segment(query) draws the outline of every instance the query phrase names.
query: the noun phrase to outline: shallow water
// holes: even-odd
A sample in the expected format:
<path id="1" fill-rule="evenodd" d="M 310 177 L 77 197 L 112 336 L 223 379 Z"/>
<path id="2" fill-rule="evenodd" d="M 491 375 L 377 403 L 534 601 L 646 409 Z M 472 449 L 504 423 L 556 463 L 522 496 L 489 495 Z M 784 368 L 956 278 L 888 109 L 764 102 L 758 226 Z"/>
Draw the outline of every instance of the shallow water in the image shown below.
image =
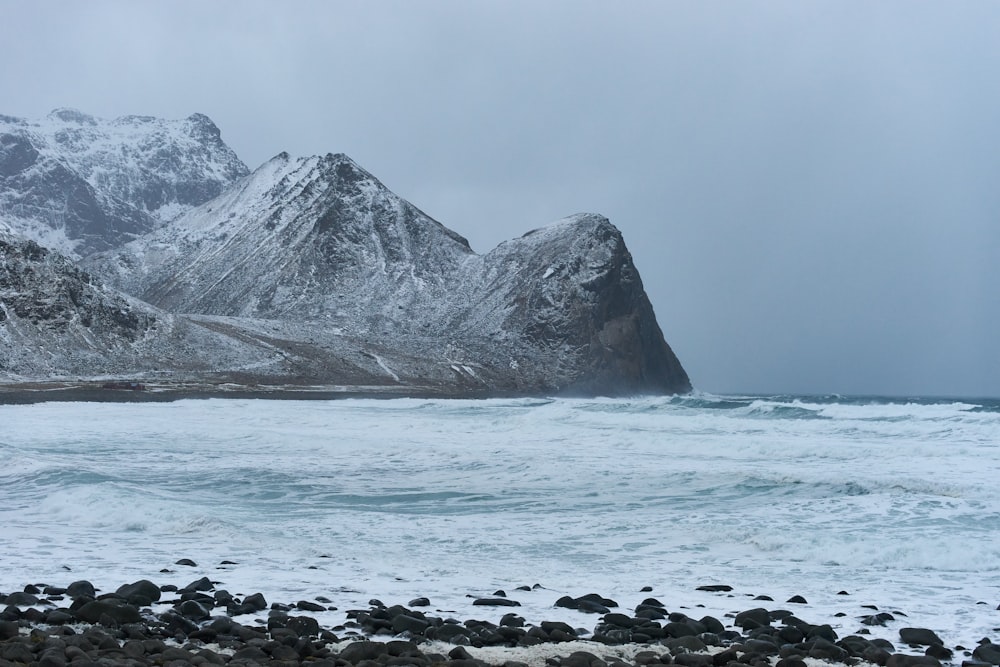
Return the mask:
<path id="1" fill-rule="evenodd" d="M 897 641 L 900 625 L 931 626 L 950 644 L 972 645 L 1000 624 L 1000 489 L 1000 402 L 983 401 L 697 396 L 624 400 L 344 400 L 330 401 L 189 400 L 172 403 L 54 403 L 0 407 L 0 590 L 8 592 L 35 581 L 61 585 L 83 577 L 108 590 L 141 577 L 182 586 L 205 574 L 233 593 L 264 592 L 268 600 L 292 602 L 324 595 L 342 610 L 367 605 L 369 598 L 403 604 L 420 595 L 463 618 L 497 619 L 506 611 L 471 607 L 472 598 L 502 589 L 521 602 L 528 621 L 561 620 L 592 629 L 597 618 L 550 606 L 559 596 L 598 592 L 631 606 L 648 595 L 639 589 L 647 585 L 670 608 L 719 615 L 760 605 L 778 608 L 794 593 L 810 601 L 795 614 L 811 622 L 832 622 L 842 636 L 858 631 L 864 603 L 909 615 L 872 633 Z M 707 582 L 733 585 L 732 596 L 694 591 Z M 182 556 L 198 562 L 194 569 L 173 565 Z M 537 583 L 545 587 L 528 593 L 514 588 Z M 758 594 L 771 595 L 775 603 L 751 601 Z"/>

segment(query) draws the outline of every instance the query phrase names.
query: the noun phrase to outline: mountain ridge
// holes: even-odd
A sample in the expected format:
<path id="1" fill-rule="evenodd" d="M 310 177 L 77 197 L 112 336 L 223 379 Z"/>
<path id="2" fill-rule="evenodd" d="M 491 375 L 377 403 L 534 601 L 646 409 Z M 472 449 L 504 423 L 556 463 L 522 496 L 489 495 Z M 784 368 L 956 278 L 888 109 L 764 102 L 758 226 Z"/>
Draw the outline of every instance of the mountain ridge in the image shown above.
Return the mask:
<path id="1" fill-rule="evenodd" d="M 75 258 L 113 247 L 148 232 L 198 204 L 216 196 L 250 170 L 222 140 L 220 131 L 208 117 L 198 113 L 174 122 L 146 116 L 124 116 L 108 121 L 68 108 L 61 108 L 36 121 L 0 115 L 0 214 L 9 229 Z"/>
<path id="2" fill-rule="evenodd" d="M 112 225 L 102 243 L 79 241 L 73 246 L 78 264 L 55 265 L 54 254 L 41 256 L 16 238 L 19 226 L 43 240 L 52 220 L 13 217 L 0 205 L 0 231 L 7 222 L 5 278 L 0 279 L 0 306 L 18 299 L 44 303 L 58 297 L 58 285 L 86 282 L 97 296 L 85 303 L 69 302 L 82 313 L 125 299 L 135 315 L 161 324 L 147 327 L 148 354 L 133 354 L 122 372 L 253 384 L 352 385 L 464 395 L 562 393 L 584 394 L 673 393 L 690 391 L 690 379 L 665 340 L 621 232 L 602 215 L 579 213 L 505 242 L 481 256 L 463 238 L 396 194 L 347 156 L 338 152 L 296 159 L 282 152 L 251 172 L 228 159 L 207 160 L 205 156 L 234 156 L 212 121 L 199 113 L 169 125 L 150 117 L 121 117 L 115 135 L 106 123 L 74 110 L 60 109 L 45 122 L 63 127 L 62 152 L 33 135 L 9 131 L 18 121 L 0 117 L 0 185 L 0 204 L 23 196 L 16 177 L 43 159 L 62 165 L 106 202 L 117 202 L 152 221 L 125 233 Z M 104 375 L 101 363 L 114 366 L 113 355 L 82 355 L 77 348 L 84 343 L 97 348 L 92 333 L 79 331 L 81 315 L 60 340 L 41 320 L 22 317 L 16 310 L 0 324 L 0 352 L 20 362 L 0 364 L 0 377 L 24 377 L 31 360 L 10 351 L 11 330 L 52 350 L 47 372 L 86 374 L 81 358 L 92 359 L 90 375 Z M 134 167 L 158 141 L 167 142 L 155 180 Z M 27 179 L 50 201 L 64 195 L 66 182 Z M 24 271 L 50 277 L 27 288 L 13 277 Z M 162 188 L 180 172 L 192 182 L 182 191 Z M 107 350 L 131 349 L 112 340 L 103 344 Z M 176 346 L 190 352 L 182 364 Z M 186 150 L 178 132 L 193 142 Z M 217 195 L 197 202 L 217 187 Z"/>

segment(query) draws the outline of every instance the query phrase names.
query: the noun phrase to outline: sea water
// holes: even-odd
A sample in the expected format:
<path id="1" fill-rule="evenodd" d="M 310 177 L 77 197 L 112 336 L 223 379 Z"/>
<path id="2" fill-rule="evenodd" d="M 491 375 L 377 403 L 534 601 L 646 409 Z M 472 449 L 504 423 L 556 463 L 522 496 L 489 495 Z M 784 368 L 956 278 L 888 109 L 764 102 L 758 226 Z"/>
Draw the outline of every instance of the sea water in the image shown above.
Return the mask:
<path id="1" fill-rule="evenodd" d="M 626 612 L 650 595 L 696 619 L 710 613 L 730 624 L 727 614 L 758 606 L 789 609 L 809 623 L 831 623 L 841 636 L 857 632 L 874 606 L 898 619 L 870 632 L 899 643 L 899 626 L 931 627 L 949 644 L 970 647 L 1000 625 L 1000 401 L 727 396 L 700 395 L 637 399 L 373 400 L 298 401 L 218 399 L 152 403 L 51 403 L 0 406 L 0 593 L 32 583 L 63 585 L 85 578 L 106 591 L 142 578 L 183 586 L 205 575 L 235 595 L 262 592 L 270 603 L 327 598 L 337 610 L 318 615 L 326 624 L 340 623 L 347 609 L 366 608 L 373 598 L 395 605 L 426 595 L 439 615 L 496 621 L 509 609 L 472 606 L 473 599 L 504 591 L 528 621 L 561 620 L 592 630 L 598 618 L 552 605 L 560 596 L 596 592 L 619 602 Z M 705 584 L 730 584 L 729 593 L 697 591 Z M 786 602 L 793 594 L 805 597 L 807 605 Z"/>

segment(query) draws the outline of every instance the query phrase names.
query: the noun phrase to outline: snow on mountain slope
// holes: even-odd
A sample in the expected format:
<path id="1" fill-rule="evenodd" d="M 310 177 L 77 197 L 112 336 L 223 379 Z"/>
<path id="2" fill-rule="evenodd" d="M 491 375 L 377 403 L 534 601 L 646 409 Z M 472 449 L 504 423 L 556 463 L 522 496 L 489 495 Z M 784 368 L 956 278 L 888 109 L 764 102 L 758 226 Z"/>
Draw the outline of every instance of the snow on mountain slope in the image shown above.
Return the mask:
<path id="1" fill-rule="evenodd" d="M 466 307 L 451 318 L 448 326 L 460 333 L 484 333 L 495 342 L 518 334 L 516 344 L 541 351 L 545 367 L 538 372 L 550 376 L 561 389 L 586 393 L 683 392 L 691 389 L 686 373 L 664 338 L 622 234 L 604 216 L 579 213 L 505 243 L 465 267 L 459 283 L 467 288 Z"/>
<path id="2" fill-rule="evenodd" d="M 90 262 L 122 289 L 169 311 L 246 317 L 318 319 L 366 329 L 381 321 L 396 322 L 426 300 L 445 299 L 445 281 L 472 252 L 466 241 L 397 196 L 345 155 L 293 159 L 281 153 L 222 195 L 151 234 L 114 251 L 93 257 Z"/>
<path id="3" fill-rule="evenodd" d="M 518 391 L 574 391 L 587 393 L 668 392 L 690 390 L 689 380 L 664 339 L 620 233 L 604 217 L 577 215 L 503 244 L 483 257 L 472 252 L 465 240 L 411 206 L 344 155 L 293 159 L 281 153 L 222 195 L 150 234 L 113 251 L 92 256 L 85 263 L 119 288 L 168 311 L 228 318 L 225 327 L 257 327 L 245 318 L 285 322 L 276 338 L 316 343 L 336 357 L 401 383 L 427 383 Z"/>
<path id="4" fill-rule="evenodd" d="M 115 247 L 144 233 L 218 194 L 249 171 L 222 140 L 218 129 L 207 117 L 197 113 L 183 120 L 171 121 L 133 115 L 106 121 L 71 109 L 57 109 L 40 121 L 0 116 L 0 214 L 16 232 L 75 257 Z"/>
<path id="5" fill-rule="evenodd" d="M 288 372 L 282 357 L 266 347 L 225 336 L 110 289 L 96 277 L 79 269 L 71 260 L 32 241 L 0 230 L 0 382 L 46 380 L 101 376 L 140 376 L 148 378 L 164 372 L 177 379 L 220 375 L 220 370 L 232 373 L 245 368 L 270 369 L 277 374 Z"/>
<path id="6" fill-rule="evenodd" d="M 249 174 L 207 117 L 197 114 L 176 122 L 132 115 L 107 122 L 70 109 L 59 109 L 40 121 L 0 117 L 0 378 L 137 373 L 255 383 L 372 386 L 419 392 L 470 394 L 577 392 L 586 394 L 688 391 L 691 383 L 664 339 L 621 233 L 601 215 L 574 215 L 477 256 L 465 240 L 395 194 L 344 154 L 294 159 L 282 153 Z M 43 245 L 79 260 L 77 265 Z"/>

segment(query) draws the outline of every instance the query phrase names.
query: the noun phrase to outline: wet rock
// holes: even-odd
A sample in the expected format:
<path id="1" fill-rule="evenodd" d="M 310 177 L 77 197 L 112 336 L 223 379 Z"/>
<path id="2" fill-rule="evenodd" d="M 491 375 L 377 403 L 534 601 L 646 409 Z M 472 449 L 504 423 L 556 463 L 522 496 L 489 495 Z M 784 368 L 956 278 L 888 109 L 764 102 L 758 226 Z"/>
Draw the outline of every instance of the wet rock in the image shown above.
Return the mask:
<path id="1" fill-rule="evenodd" d="M 835 662 L 844 662 L 850 655 L 849 651 L 837 645 L 832 642 L 821 638 L 818 638 L 812 642 L 807 655 L 811 658 Z"/>
<path id="2" fill-rule="evenodd" d="M 230 662 L 236 664 L 243 664 L 252 665 L 256 664 L 265 665 L 270 664 L 270 656 L 260 647 L 252 645 L 248 645 L 235 651 L 231 657 Z"/>
<path id="3" fill-rule="evenodd" d="M 909 627 L 907 628 L 901 628 L 899 632 L 901 640 L 905 643 L 913 645 L 929 645 L 936 644 L 943 645 L 942 640 L 931 630 L 924 628 L 915 628 Z"/>
<path id="4" fill-rule="evenodd" d="M 994 665 L 1000 665 L 1000 645 L 989 643 L 979 645 L 976 649 L 973 650 L 973 657 L 978 660 L 984 662 Z"/>
<path id="5" fill-rule="evenodd" d="M 501 606 L 518 607 L 522 605 L 514 600 L 506 598 L 478 598 L 473 603 L 474 606 Z"/>
<path id="6" fill-rule="evenodd" d="M 886 663 L 886 667 L 940 667 L 941 663 L 938 659 L 929 656 L 921 655 L 909 655 L 896 653 L 890 656 Z"/>
<path id="7" fill-rule="evenodd" d="M 116 590 L 116 594 L 138 606 L 146 606 L 161 599 L 161 589 L 155 584 L 149 580 L 143 579 L 130 584 L 126 584 L 121 586 Z"/>
<path id="8" fill-rule="evenodd" d="M 699 653 L 681 653 L 674 655 L 674 663 L 686 667 L 714 667 L 713 656 Z"/>
<path id="9" fill-rule="evenodd" d="M 34 594 L 22 591 L 12 593 L 7 596 L 4 602 L 8 605 L 23 606 L 29 606 L 38 604 L 40 599 Z"/>
<path id="10" fill-rule="evenodd" d="M 886 665 L 892 653 L 884 648 L 874 645 L 864 650 L 859 657 L 865 661 L 882 666 Z"/>
<path id="11" fill-rule="evenodd" d="M 861 624 L 869 626 L 885 626 L 887 622 L 896 620 L 892 614 L 885 612 L 879 612 L 881 613 L 866 616 L 861 619 Z"/>
<path id="12" fill-rule="evenodd" d="M 775 667 L 806 667 L 805 661 L 800 658 L 782 658 L 776 663 Z"/>
<path id="13" fill-rule="evenodd" d="M 320 633 L 320 629 L 318 621 L 312 617 L 304 616 L 292 616 L 287 619 L 285 627 L 299 637 L 317 637 Z"/>
<path id="14" fill-rule="evenodd" d="M 177 612 L 182 616 L 195 621 L 207 620 L 210 616 L 209 608 L 197 600 L 185 600 L 176 607 Z"/>
<path id="15" fill-rule="evenodd" d="M 376 660 L 383 653 L 384 645 L 378 642 L 374 642 L 365 640 L 351 643 L 344 647 L 339 654 L 340 659 L 355 665 L 364 660 Z"/>
<path id="16" fill-rule="evenodd" d="M 786 601 L 787 603 L 802 604 L 808 604 L 805 598 L 800 595 L 794 595 Z"/>
<path id="17" fill-rule="evenodd" d="M 185 636 L 198 630 L 198 626 L 194 621 L 183 616 L 174 611 L 170 611 L 160 615 L 160 619 L 165 625 L 166 629 L 173 635 L 179 633 Z"/>
<path id="18" fill-rule="evenodd" d="M 837 634 L 829 624 L 809 625 L 804 631 L 808 639 L 815 639 L 820 638 L 830 642 L 835 642 L 838 638 Z"/>
<path id="19" fill-rule="evenodd" d="M 697 637 L 689 636 L 677 638 L 669 638 L 664 640 L 663 643 L 675 656 L 684 652 L 702 652 L 707 650 L 707 645 Z"/>
<path id="20" fill-rule="evenodd" d="M 21 663 L 25 665 L 31 664 L 35 661 L 35 657 L 29 646 L 21 641 L 10 641 L 0 644 L 0 657 L 11 663 Z"/>
<path id="21" fill-rule="evenodd" d="M 519 628 L 525 626 L 525 619 L 517 614 L 511 612 L 503 615 L 499 623 L 500 626 L 505 626 Z"/>
<path id="22" fill-rule="evenodd" d="M 548 634 L 550 638 L 554 638 L 553 635 L 557 632 L 561 633 L 571 639 L 575 639 L 577 634 L 574 628 L 563 622 L 549 621 L 543 621 L 540 625 L 541 629 Z M 564 639 L 563 641 L 569 641 Z"/>
<path id="23" fill-rule="evenodd" d="M 53 625 L 63 625 L 68 623 L 72 623 L 76 621 L 76 617 L 68 611 L 61 609 L 54 609 L 46 613 L 44 621 L 48 624 Z"/>
<path id="24" fill-rule="evenodd" d="M 662 627 L 667 635 L 675 638 L 687 636 L 695 636 L 701 634 L 691 627 L 688 623 L 682 622 L 671 622 Z"/>
<path id="25" fill-rule="evenodd" d="M 697 621 L 705 627 L 705 632 L 711 632 L 716 634 L 727 631 L 725 627 L 720 620 L 712 616 L 703 616 Z"/>
<path id="26" fill-rule="evenodd" d="M 326 611 L 326 607 L 317 603 L 309 601 L 301 600 L 296 603 L 295 607 L 301 611 L 320 612 Z"/>
<path id="27" fill-rule="evenodd" d="M 747 630 L 770 625 L 771 619 L 771 615 L 769 611 L 763 608 L 755 608 L 738 613 L 734 620 L 734 625 Z"/>
<path id="28" fill-rule="evenodd" d="M 262 611 L 267 608 L 267 603 L 264 597 L 261 593 L 256 593 L 246 597 L 243 601 L 242 605 L 257 611 Z"/>
<path id="29" fill-rule="evenodd" d="M 95 588 L 91 582 L 84 580 L 80 580 L 69 584 L 66 589 L 66 595 L 74 599 L 83 597 L 92 598 L 96 598 L 96 592 Z"/>
<path id="30" fill-rule="evenodd" d="M 429 598 L 425 597 L 419 597 L 409 601 L 408 606 L 413 607 L 423 607 L 430 606 L 430 602 Z"/>
<path id="31" fill-rule="evenodd" d="M 453 643 L 457 643 L 456 638 L 462 637 L 468 640 L 471 634 L 469 630 L 465 627 L 456 623 L 445 623 L 439 626 L 429 628 L 425 635 L 429 639 L 435 639 L 446 642 Z"/>
<path id="32" fill-rule="evenodd" d="M 133 623 L 138 623 L 141 619 L 138 608 L 117 600 L 106 599 L 108 600 L 93 600 L 88 602 L 75 611 L 75 615 L 79 620 L 91 623 L 98 623 L 103 616 L 107 616 L 118 624 Z"/>
<path id="33" fill-rule="evenodd" d="M 607 598 L 595 593 L 590 593 L 577 598 L 577 601 L 586 601 L 596 603 L 611 608 L 616 608 L 619 606 L 617 602 L 609 598 Z"/>
<path id="34" fill-rule="evenodd" d="M 714 592 L 731 592 L 734 587 L 727 585 L 713 584 L 715 585 L 705 585 L 699 586 L 695 589 L 701 591 Z"/>
<path id="35" fill-rule="evenodd" d="M 605 614 L 610 612 L 610 608 L 598 602 L 590 600 L 581 600 L 577 600 L 577 609 L 582 612 L 589 613 Z"/>
<path id="36" fill-rule="evenodd" d="M 938 644 L 931 644 L 925 651 L 925 655 L 936 658 L 937 660 L 950 661 L 953 656 L 953 651 L 950 649 Z"/>
<path id="37" fill-rule="evenodd" d="M 224 590 L 218 590 L 214 592 L 212 597 L 214 605 L 215 606 L 227 607 L 235 604 L 235 600 L 232 594 L 223 589 Z"/>
<path id="38" fill-rule="evenodd" d="M 398 614 L 392 619 L 391 626 L 394 632 L 398 634 L 408 632 L 414 635 L 423 635 L 426 631 L 430 624 L 427 620 L 413 616 L 402 614 Z"/>
<path id="39" fill-rule="evenodd" d="M 190 559 L 186 558 L 183 558 L 175 562 L 175 565 L 178 565 L 190 567 L 197 567 L 197 563 Z"/>
<path id="40" fill-rule="evenodd" d="M 560 660 L 560 667 L 607 667 L 607 663 L 592 653 L 585 651 L 576 651 Z"/>
<path id="41" fill-rule="evenodd" d="M 198 592 L 204 592 L 211 591 L 214 587 L 214 585 L 208 577 L 201 577 L 200 579 L 193 581 L 186 586 L 180 589 L 179 592 L 183 593 Z"/>
<path id="42" fill-rule="evenodd" d="M 749 639 L 744 642 L 744 647 L 747 652 L 757 653 L 765 655 L 774 655 L 778 653 L 778 646 L 772 641 L 764 639 Z"/>

